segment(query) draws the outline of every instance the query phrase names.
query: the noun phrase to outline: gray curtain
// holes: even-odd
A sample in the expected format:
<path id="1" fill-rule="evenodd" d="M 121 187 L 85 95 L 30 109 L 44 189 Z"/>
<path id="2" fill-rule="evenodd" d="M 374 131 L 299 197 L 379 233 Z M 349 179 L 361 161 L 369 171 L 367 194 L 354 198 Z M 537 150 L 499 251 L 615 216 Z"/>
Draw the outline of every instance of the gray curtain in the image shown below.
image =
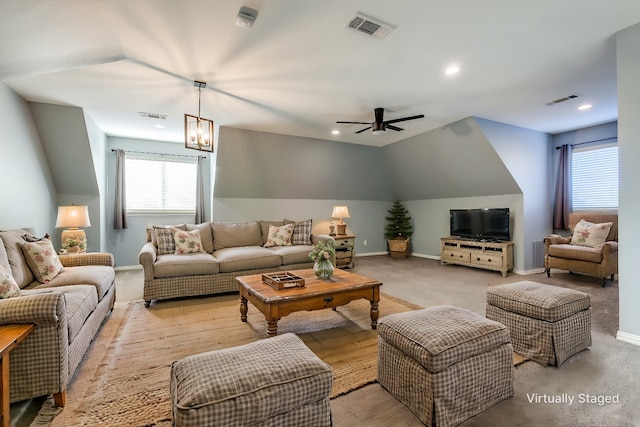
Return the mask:
<path id="1" fill-rule="evenodd" d="M 120 149 L 116 149 L 116 174 L 114 207 L 114 216 L 113 229 L 127 229 L 126 202 L 125 179 L 125 152 Z"/>
<path id="2" fill-rule="evenodd" d="M 195 219 L 195 224 L 206 222 L 205 213 L 205 207 L 204 180 L 204 156 L 197 156 L 197 171 L 196 194 Z"/>
<path id="3" fill-rule="evenodd" d="M 572 149 L 571 145 L 566 144 L 559 147 L 560 152 L 558 168 L 553 223 L 554 229 L 569 229 L 568 216 L 571 210 L 571 159 Z"/>

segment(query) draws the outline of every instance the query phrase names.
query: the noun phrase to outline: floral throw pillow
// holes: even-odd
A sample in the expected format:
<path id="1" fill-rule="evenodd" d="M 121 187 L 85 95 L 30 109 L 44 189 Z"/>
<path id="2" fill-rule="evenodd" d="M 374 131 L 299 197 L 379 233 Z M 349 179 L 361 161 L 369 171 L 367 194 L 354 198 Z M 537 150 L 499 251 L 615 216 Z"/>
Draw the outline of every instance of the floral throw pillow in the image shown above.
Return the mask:
<path id="1" fill-rule="evenodd" d="M 309 219 L 305 221 L 296 222 L 285 219 L 285 223 L 288 224 L 292 223 L 295 225 L 292 237 L 292 245 L 311 245 L 312 219 Z"/>
<path id="2" fill-rule="evenodd" d="M 6 271 L 6 269 L 2 266 L 0 266 L 0 299 L 10 298 L 17 297 L 21 295 L 20 289 L 18 286 L 11 273 Z"/>
<path id="3" fill-rule="evenodd" d="M 596 246 L 605 242 L 613 223 L 611 222 L 596 224 L 581 219 L 575 227 L 572 237 L 571 244 L 592 247 Z"/>
<path id="4" fill-rule="evenodd" d="M 198 229 L 190 231 L 181 230 L 176 228 L 173 229 L 173 234 L 175 245 L 175 254 L 185 254 L 192 253 L 205 252 L 202 246 L 200 231 Z"/>
<path id="5" fill-rule="evenodd" d="M 269 230 L 267 242 L 264 245 L 264 247 L 285 246 L 292 246 L 292 236 L 295 225 L 293 224 L 287 224 L 280 227 L 269 225 Z"/>
<path id="6" fill-rule="evenodd" d="M 41 283 L 45 283 L 57 276 L 60 272 L 65 271 L 50 240 L 48 239 L 43 239 L 36 242 L 23 242 L 22 248 L 26 261 L 37 280 Z"/>

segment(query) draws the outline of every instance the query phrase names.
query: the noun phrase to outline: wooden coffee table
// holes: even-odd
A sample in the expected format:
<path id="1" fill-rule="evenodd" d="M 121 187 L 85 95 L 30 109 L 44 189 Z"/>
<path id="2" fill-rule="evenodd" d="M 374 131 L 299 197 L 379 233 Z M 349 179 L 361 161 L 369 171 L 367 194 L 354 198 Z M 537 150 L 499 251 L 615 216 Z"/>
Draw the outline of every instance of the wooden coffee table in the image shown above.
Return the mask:
<path id="1" fill-rule="evenodd" d="M 304 270 L 291 270 L 292 273 L 305 279 L 305 286 L 278 290 L 262 282 L 262 274 L 242 276 L 236 278 L 239 285 L 241 321 L 247 322 L 248 300 L 263 314 L 268 323 L 267 333 L 269 337 L 277 335 L 277 321 L 291 313 L 299 311 L 307 311 L 338 307 L 354 300 L 363 298 L 370 301 L 371 328 L 376 330 L 378 317 L 379 289 L 382 283 L 376 280 L 341 270 L 336 269 L 331 279 L 326 280 L 317 278 L 311 268 Z"/>

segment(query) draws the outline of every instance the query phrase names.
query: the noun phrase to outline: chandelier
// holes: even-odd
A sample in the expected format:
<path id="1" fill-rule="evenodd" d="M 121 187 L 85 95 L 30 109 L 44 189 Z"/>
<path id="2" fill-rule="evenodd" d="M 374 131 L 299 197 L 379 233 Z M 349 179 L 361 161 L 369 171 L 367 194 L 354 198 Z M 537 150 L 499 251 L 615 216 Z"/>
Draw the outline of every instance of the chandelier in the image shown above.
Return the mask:
<path id="1" fill-rule="evenodd" d="M 194 81 L 194 86 L 198 88 L 198 116 L 195 116 L 187 114 L 184 115 L 185 131 L 185 148 L 198 150 L 200 151 L 213 152 L 214 150 L 214 146 L 213 121 L 201 117 L 201 89 L 206 87 L 206 82 L 198 81 Z"/>

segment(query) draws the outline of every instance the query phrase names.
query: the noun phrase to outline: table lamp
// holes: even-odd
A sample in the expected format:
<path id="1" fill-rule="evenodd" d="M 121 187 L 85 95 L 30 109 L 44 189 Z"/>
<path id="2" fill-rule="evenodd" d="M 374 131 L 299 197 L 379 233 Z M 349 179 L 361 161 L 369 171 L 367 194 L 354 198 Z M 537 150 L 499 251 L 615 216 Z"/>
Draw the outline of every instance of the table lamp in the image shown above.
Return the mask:
<path id="1" fill-rule="evenodd" d="M 88 211 L 88 206 L 82 206 L 73 205 L 69 206 L 59 206 L 55 228 L 68 228 L 62 231 L 61 238 L 63 251 L 70 253 L 81 253 L 86 252 L 87 243 L 85 231 L 78 227 L 87 227 L 91 226 Z"/>
<path id="2" fill-rule="evenodd" d="M 349 218 L 349 212 L 347 206 L 334 206 L 333 209 L 332 218 L 340 219 L 340 223 L 337 224 L 337 228 L 338 230 L 337 235 L 346 235 L 346 225 L 343 220 L 343 218 Z"/>

